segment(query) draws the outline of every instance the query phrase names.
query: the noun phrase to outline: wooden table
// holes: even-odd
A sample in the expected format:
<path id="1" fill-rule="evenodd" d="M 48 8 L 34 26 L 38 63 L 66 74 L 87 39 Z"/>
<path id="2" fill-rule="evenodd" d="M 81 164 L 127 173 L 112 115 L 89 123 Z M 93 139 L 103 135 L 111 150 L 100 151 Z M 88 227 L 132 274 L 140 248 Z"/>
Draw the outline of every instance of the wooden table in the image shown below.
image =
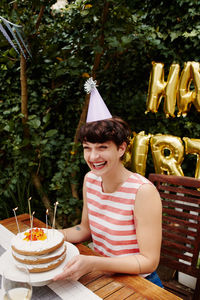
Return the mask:
<path id="1" fill-rule="evenodd" d="M 121 300 L 125 299 L 130 300 L 134 299 L 143 300 L 147 299 L 158 300 L 175 300 L 182 299 L 157 286 L 145 279 L 139 276 L 135 275 L 110 274 L 106 274 L 102 272 L 91 272 L 81 277 L 79 281 L 88 288 L 103 299 L 110 300 Z M 14 216 L 13 217 L 0 221 L 2 225 L 15 234 L 17 233 L 17 228 Z M 21 231 L 25 230 L 30 227 L 30 220 L 28 214 L 24 214 L 17 216 L 19 225 Z M 81 254 L 88 255 L 95 255 L 95 253 L 89 248 L 82 244 L 76 244 Z M 44 223 L 36 218 L 34 218 L 34 227 L 45 227 Z"/>

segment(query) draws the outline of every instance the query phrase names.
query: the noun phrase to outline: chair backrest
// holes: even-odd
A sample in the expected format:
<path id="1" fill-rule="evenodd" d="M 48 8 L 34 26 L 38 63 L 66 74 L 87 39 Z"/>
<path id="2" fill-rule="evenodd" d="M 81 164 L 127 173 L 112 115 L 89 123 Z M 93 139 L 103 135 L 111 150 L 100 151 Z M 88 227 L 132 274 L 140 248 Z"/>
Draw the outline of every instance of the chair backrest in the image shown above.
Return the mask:
<path id="1" fill-rule="evenodd" d="M 195 277 L 200 278 L 200 265 L 198 269 L 197 263 L 200 251 L 200 180 L 191 177 L 156 174 L 149 174 L 149 179 L 157 188 L 161 196 L 163 209 L 163 219 L 162 223 L 163 227 L 163 236 L 160 263 L 169 267 Z"/>

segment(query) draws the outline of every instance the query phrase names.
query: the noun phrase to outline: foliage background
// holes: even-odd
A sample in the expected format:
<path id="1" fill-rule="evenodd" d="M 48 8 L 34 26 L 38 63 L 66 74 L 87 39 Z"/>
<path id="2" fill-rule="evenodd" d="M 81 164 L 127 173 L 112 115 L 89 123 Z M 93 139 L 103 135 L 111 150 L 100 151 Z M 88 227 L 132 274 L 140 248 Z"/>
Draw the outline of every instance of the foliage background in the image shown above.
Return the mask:
<path id="1" fill-rule="evenodd" d="M 35 216 L 44 220 L 46 208 L 49 204 L 53 210 L 53 204 L 58 201 L 58 218 L 60 226 L 67 226 L 79 222 L 82 204 L 82 181 L 87 168 L 83 160 L 81 148 L 76 142 L 77 128 L 87 106 L 83 85 L 88 76 L 94 75 L 99 84 L 99 91 L 113 115 L 118 115 L 126 119 L 134 132 L 171 134 L 181 137 L 199 138 L 200 127 L 199 122 L 199 113 L 192 107 L 187 117 L 173 118 L 166 119 L 161 105 L 157 114 L 145 113 L 149 77 L 153 61 L 164 63 L 166 76 L 172 63 L 179 63 L 182 71 L 185 61 L 199 61 L 200 45 L 200 14 L 199 9 L 200 1 L 190 0 L 159 1 L 155 0 L 122 0 L 70 1 L 64 10 L 55 12 L 51 10 L 52 1 L 27 0 L 15 1 L 2 0 L 0 6 L 0 15 L 14 23 L 22 25 L 32 56 L 27 61 L 28 109 L 28 118 L 25 126 L 22 122 L 20 76 L 20 58 L 1 34 L 0 41 L 0 173 L 0 218 L 13 216 L 12 209 L 18 205 L 18 213 L 28 212 L 27 200 L 30 195 L 32 210 L 36 211 Z M 186 176 L 194 176 L 196 158 L 189 154 L 181 165 Z M 149 152 L 147 163 L 147 174 L 154 171 L 151 155 Z M 38 27 L 38 19 L 42 16 Z M 28 131 L 26 135 L 25 127 Z"/>

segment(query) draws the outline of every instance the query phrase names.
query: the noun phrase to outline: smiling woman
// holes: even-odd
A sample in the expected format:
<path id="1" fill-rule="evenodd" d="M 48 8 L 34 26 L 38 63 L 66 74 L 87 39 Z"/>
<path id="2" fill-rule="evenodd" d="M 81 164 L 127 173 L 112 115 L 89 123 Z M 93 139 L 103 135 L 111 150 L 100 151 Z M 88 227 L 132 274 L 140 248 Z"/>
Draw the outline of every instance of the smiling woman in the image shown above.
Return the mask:
<path id="1" fill-rule="evenodd" d="M 83 187 L 83 196 L 84 202 L 81 223 L 77 226 L 70 228 L 61 230 L 66 240 L 72 243 L 82 242 L 92 237 L 94 248 L 101 256 L 88 256 L 80 255 L 73 258 L 65 267 L 63 272 L 54 278 L 54 280 L 69 278 L 76 280 L 88 272 L 95 270 L 118 273 L 140 274 L 161 287 L 162 284 L 155 270 L 159 262 L 161 241 L 161 214 L 162 210 L 160 197 L 154 185 L 144 177 L 125 168 L 122 159 L 130 140 L 130 129 L 126 122 L 118 117 L 112 117 L 96 88 L 95 82 L 90 79 L 87 83 L 87 87 L 91 91 L 90 103 L 88 111 L 87 123 L 80 129 L 79 138 L 83 146 L 84 158 L 91 170 L 85 176 Z"/>

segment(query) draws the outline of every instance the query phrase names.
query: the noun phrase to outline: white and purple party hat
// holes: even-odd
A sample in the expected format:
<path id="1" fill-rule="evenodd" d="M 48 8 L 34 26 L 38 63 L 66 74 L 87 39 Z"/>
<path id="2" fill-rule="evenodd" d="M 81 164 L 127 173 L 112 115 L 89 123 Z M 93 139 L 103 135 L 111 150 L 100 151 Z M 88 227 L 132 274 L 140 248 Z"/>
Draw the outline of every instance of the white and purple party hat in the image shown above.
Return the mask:
<path id="1" fill-rule="evenodd" d="M 96 81 L 94 81 L 92 77 L 85 82 L 84 86 L 85 90 L 89 95 L 90 92 L 90 99 L 87 116 L 86 123 L 112 118 L 112 116 L 109 111 L 101 96 L 98 91 L 96 87 Z"/>

